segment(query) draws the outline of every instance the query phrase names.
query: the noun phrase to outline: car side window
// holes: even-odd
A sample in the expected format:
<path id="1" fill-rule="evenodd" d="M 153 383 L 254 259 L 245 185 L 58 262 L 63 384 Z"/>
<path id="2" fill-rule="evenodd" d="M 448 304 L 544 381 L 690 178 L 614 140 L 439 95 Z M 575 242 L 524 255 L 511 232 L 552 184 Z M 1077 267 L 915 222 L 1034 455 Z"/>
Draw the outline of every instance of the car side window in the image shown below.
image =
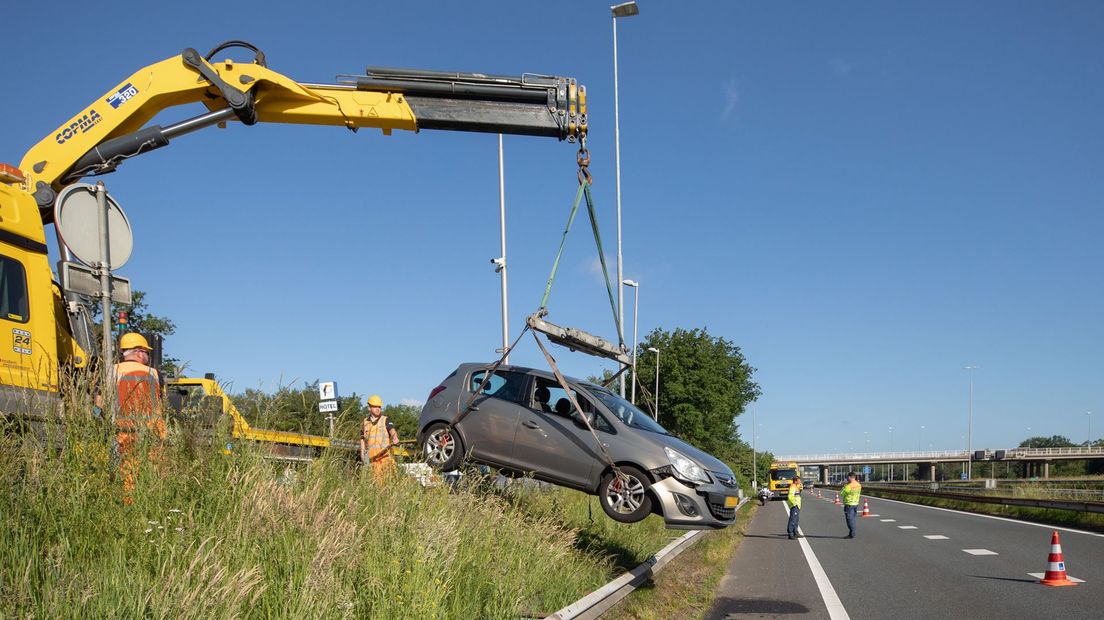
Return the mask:
<path id="1" fill-rule="evenodd" d="M 534 401 L 529 407 L 543 411 L 545 401 L 549 409 L 545 412 L 578 422 L 582 421 L 572 405 L 567 393 L 557 382 L 542 378 L 537 378 L 534 393 Z M 589 418 L 595 429 L 606 432 L 613 432 L 613 426 L 600 414 L 595 414 L 596 408 L 588 399 L 574 390 L 573 394 Z M 547 396 L 547 401 L 542 400 Z"/>
<path id="2" fill-rule="evenodd" d="M 523 391 L 526 381 L 526 376 L 521 373 L 498 370 L 490 377 L 482 393 L 488 396 L 521 404 Z M 476 392 L 483 381 L 487 371 L 481 370 L 472 374 L 469 383 L 469 391 Z"/>

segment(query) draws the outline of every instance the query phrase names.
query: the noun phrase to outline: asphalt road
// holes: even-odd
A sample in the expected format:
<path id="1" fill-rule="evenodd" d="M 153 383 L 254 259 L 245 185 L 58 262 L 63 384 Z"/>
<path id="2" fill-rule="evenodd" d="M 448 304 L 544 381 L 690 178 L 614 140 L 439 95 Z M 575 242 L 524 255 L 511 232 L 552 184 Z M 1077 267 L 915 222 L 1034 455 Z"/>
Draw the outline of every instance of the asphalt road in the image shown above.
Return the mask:
<path id="1" fill-rule="evenodd" d="M 706 617 L 712 619 L 781 617 L 840 618 L 1001 618 L 1104 618 L 1104 535 L 924 507 L 878 498 L 869 499 L 872 513 L 879 516 L 858 519 L 858 538 L 848 541 L 841 507 L 805 492 L 801 521 L 802 541 L 785 538 L 786 512 L 783 501 L 760 508 L 718 591 L 717 604 Z M 1053 530 L 1059 530 L 1068 575 L 1085 581 L 1075 587 L 1046 587 L 1029 574 L 1045 572 Z M 821 566 L 825 579 L 818 583 L 814 576 Z"/>

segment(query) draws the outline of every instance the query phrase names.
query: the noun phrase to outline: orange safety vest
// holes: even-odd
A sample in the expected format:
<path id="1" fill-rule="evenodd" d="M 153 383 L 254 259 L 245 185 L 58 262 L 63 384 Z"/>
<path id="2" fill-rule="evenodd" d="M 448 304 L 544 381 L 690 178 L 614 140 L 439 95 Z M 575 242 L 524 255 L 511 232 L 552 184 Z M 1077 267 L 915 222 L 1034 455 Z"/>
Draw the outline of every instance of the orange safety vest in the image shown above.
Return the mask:
<path id="1" fill-rule="evenodd" d="M 164 439 L 167 433 L 161 407 L 160 380 L 157 370 L 135 361 L 124 361 L 115 365 L 117 391 L 119 410 L 116 419 L 117 429 L 121 432 L 137 432 L 144 427 L 157 433 L 160 438 Z"/>
<path id="2" fill-rule="evenodd" d="M 362 423 L 362 435 L 367 445 L 367 463 L 382 463 L 392 459 L 390 452 L 390 435 L 387 428 L 388 417 L 381 415 L 375 424 L 370 423 L 369 418 L 365 418 Z"/>

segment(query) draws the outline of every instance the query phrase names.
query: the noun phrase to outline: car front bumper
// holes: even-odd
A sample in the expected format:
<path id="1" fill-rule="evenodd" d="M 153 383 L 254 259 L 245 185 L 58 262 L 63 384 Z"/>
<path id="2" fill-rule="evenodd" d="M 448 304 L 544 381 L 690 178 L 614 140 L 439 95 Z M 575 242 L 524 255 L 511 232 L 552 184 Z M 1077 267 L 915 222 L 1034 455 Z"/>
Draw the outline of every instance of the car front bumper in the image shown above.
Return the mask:
<path id="1" fill-rule="evenodd" d="M 685 484 L 673 477 L 667 477 L 651 485 L 654 494 L 660 504 L 660 508 L 668 529 L 722 529 L 732 524 L 735 520 L 735 512 L 739 502 L 738 488 L 730 488 L 714 483 L 695 487 Z"/>

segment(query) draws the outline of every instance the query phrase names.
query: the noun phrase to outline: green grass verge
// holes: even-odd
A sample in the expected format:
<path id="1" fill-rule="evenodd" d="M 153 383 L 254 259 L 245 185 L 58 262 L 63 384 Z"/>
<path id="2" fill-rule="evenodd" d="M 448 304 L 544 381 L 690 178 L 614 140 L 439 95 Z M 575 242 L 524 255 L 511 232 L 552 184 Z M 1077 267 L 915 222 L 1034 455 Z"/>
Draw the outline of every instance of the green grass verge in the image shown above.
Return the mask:
<path id="1" fill-rule="evenodd" d="M 108 449 L 110 433 L 105 423 L 87 418 L 67 421 L 64 434 L 43 441 L 28 434 L 6 432 L 0 442 L 0 614 L 4 617 L 299 618 L 507 618 L 548 613 L 570 603 L 661 548 L 673 537 L 654 516 L 632 527 L 611 522 L 585 494 L 568 491 L 513 490 L 503 493 L 477 484 L 453 491 L 443 487 L 424 489 L 410 478 L 397 477 L 382 485 L 344 461 L 326 457 L 296 468 L 274 464 L 248 448 L 228 455 L 211 446 L 176 439 L 165 449 L 162 461 L 142 465 L 132 506 L 123 503 L 118 469 Z"/>

